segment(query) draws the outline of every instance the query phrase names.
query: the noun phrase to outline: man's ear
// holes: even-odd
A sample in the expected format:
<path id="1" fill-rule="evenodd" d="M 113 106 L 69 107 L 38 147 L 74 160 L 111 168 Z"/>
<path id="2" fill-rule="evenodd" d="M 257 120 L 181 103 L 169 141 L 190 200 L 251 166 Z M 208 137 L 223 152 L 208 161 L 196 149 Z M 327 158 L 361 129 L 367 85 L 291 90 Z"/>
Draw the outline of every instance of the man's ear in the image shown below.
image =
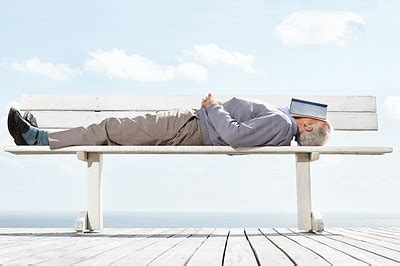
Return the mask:
<path id="1" fill-rule="evenodd" d="M 312 124 L 310 124 L 306 123 L 305 125 L 304 123 L 304 127 L 305 131 L 309 132 L 313 131 L 313 129 Z"/>

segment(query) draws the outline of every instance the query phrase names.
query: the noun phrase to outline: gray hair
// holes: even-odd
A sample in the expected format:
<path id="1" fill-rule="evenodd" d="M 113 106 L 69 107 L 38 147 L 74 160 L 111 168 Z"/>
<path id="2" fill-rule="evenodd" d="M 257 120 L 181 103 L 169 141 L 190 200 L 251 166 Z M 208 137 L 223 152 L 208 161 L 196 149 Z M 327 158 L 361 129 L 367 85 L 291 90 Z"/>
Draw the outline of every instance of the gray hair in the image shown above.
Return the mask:
<path id="1" fill-rule="evenodd" d="M 321 123 L 316 123 L 311 125 L 314 129 L 310 132 L 305 131 L 301 133 L 297 133 L 296 140 L 300 146 L 321 146 L 325 144 L 328 141 L 331 129 L 331 127 L 329 123 L 327 123 L 327 126 Z"/>

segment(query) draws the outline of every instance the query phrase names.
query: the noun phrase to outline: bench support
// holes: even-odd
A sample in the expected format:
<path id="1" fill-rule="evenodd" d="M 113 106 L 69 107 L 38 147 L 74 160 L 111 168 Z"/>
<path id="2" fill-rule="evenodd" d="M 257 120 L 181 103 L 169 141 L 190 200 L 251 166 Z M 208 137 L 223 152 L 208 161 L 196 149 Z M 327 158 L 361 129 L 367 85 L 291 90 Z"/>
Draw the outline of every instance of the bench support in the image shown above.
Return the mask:
<path id="1" fill-rule="evenodd" d="M 94 153 L 78 152 L 77 155 L 78 159 L 87 162 L 87 219 L 85 227 L 79 226 L 78 228 L 82 230 L 81 232 L 90 231 L 101 231 L 103 228 L 103 221 L 102 198 L 101 180 L 102 164 L 102 153 Z M 82 224 L 83 217 L 78 217 L 76 224 Z"/>
<path id="2" fill-rule="evenodd" d="M 84 233 L 90 231 L 88 230 L 87 221 L 87 211 L 81 211 L 78 216 L 75 222 L 75 231 L 79 233 Z"/>
<path id="3" fill-rule="evenodd" d="M 324 230 L 324 226 L 322 218 L 320 214 L 316 212 L 315 214 L 312 213 L 311 200 L 311 193 L 310 170 L 310 162 L 315 161 L 319 159 L 319 153 L 312 152 L 314 153 L 302 153 L 296 154 L 296 165 L 297 187 L 297 198 L 298 220 L 298 227 L 300 230 L 311 231 L 315 231 L 320 232 Z"/>

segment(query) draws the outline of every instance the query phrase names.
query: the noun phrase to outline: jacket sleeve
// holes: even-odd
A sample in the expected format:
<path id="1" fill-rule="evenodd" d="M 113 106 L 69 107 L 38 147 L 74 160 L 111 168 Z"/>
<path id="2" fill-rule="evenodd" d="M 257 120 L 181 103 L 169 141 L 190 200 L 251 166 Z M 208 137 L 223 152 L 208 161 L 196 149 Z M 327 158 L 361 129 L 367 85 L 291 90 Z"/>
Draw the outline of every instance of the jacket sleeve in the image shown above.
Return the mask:
<path id="1" fill-rule="evenodd" d="M 253 118 L 259 114 L 261 110 L 260 109 L 256 103 L 251 101 L 235 97 L 234 97 L 229 100 L 222 103 L 223 109 L 229 113 L 231 117 L 235 119 L 236 121 L 241 122 L 247 121 Z"/>
<path id="2" fill-rule="evenodd" d="M 278 136 L 280 130 L 289 131 L 290 125 L 281 116 L 274 114 L 259 114 L 254 118 L 243 122 L 239 122 L 232 117 L 229 112 L 227 112 L 221 104 L 211 104 L 206 109 L 209 119 L 223 140 L 233 147 L 259 146 L 264 145 Z"/>

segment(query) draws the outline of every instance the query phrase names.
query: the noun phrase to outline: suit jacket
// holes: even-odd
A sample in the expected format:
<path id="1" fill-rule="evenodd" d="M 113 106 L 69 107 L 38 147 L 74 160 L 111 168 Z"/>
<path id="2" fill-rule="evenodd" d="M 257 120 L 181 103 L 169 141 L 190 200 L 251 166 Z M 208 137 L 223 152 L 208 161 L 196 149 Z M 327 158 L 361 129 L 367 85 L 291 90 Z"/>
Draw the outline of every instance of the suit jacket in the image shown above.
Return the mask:
<path id="1" fill-rule="evenodd" d="M 279 108 L 270 103 L 262 102 L 256 102 L 235 97 L 221 104 L 213 104 L 205 108 L 198 109 L 204 141 L 208 145 L 229 145 L 233 147 L 270 146 L 289 146 L 291 141 L 296 134 L 297 130 L 297 125 L 294 119 L 290 115 L 288 108 Z"/>

